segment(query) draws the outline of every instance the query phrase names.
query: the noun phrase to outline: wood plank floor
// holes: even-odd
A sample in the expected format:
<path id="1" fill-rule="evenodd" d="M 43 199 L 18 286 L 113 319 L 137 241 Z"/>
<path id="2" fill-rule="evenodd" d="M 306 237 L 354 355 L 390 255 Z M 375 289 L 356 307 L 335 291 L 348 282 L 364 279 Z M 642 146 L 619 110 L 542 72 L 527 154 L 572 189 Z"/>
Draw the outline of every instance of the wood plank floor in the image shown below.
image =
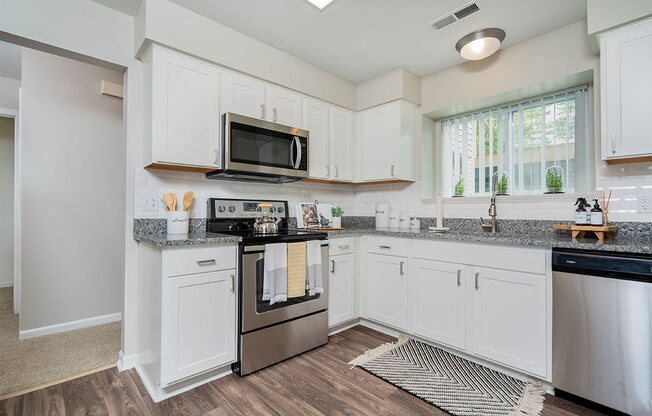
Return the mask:
<path id="1" fill-rule="evenodd" d="M 159 403 L 153 403 L 134 369 L 120 373 L 114 368 L 106 370 L 0 402 L 0 415 L 120 415 L 169 416 L 188 415 L 220 416 L 229 415 L 280 415 L 284 416 L 321 415 L 445 415 L 448 414 L 358 368 L 350 369 L 346 363 L 366 350 L 395 339 L 365 327 L 358 326 L 331 337 L 327 345 L 245 377 L 230 375 Z M 553 396 L 546 396 L 542 416 L 597 416 L 597 413 Z"/>

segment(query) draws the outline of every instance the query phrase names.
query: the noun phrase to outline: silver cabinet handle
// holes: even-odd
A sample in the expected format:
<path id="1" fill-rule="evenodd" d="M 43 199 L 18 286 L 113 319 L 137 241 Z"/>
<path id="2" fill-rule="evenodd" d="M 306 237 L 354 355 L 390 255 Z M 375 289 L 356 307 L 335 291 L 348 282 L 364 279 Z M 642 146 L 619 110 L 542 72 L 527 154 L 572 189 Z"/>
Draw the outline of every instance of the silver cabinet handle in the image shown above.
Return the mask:
<path id="1" fill-rule="evenodd" d="M 330 270 L 333 274 L 335 271 L 335 262 L 334 260 L 330 260 L 331 264 L 331 270 Z"/>
<path id="2" fill-rule="evenodd" d="M 261 113 L 260 118 L 263 119 L 264 119 L 265 115 L 265 109 L 264 104 L 262 104 L 260 105 Z"/>
<path id="3" fill-rule="evenodd" d="M 275 106 L 273 109 L 273 121 L 276 122 L 277 122 L 277 110 Z"/>
<path id="4" fill-rule="evenodd" d="M 231 292 L 234 293 L 235 293 L 235 275 L 233 274 L 230 275 L 231 281 Z"/>
<path id="5" fill-rule="evenodd" d="M 348 245 L 339 245 L 338 248 L 344 250 L 348 249 L 351 247 Z"/>
<path id="6" fill-rule="evenodd" d="M 479 274 L 481 273 L 477 272 L 475 274 L 475 289 L 478 290 L 479 290 Z"/>
<path id="7" fill-rule="evenodd" d="M 457 271 L 457 286 L 460 287 L 461 287 L 461 275 L 462 271 L 463 270 L 459 269 Z"/>
<path id="8" fill-rule="evenodd" d="M 393 163 L 391 166 L 391 177 L 395 177 L 395 166 Z"/>
<path id="9" fill-rule="evenodd" d="M 330 170 L 329 165 L 325 165 L 325 173 L 326 171 L 325 175 L 326 177 L 330 176 Z"/>
<path id="10" fill-rule="evenodd" d="M 616 153 L 616 137 L 615 133 L 612 133 L 611 136 L 611 147 L 612 153 Z"/>
<path id="11" fill-rule="evenodd" d="M 214 259 L 210 259 L 206 260 L 200 260 L 196 261 L 197 265 L 202 266 L 216 264 L 216 260 Z"/>
<path id="12" fill-rule="evenodd" d="M 399 265 L 400 267 L 400 275 L 403 276 L 404 276 L 404 261 L 401 261 Z"/>
<path id="13" fill-rule="evenodd" d="M 219 165 L 219 153 L 218 148 L 216 148 L 214 149 L 215 157 L 215 164 L 218 165 Z"/>
<path id="14" fill-rule="evenodd" d="M 337 178 L 338 176 L 338 168 L 336 165 L 334 168 L 334 177 Z"/>
<path id="15" fill-rule="evenodd" d="M 391 246 L 385 245 L 379 245 L 380 250 L 381 249 L 390 250 L 391 248 Z"/>

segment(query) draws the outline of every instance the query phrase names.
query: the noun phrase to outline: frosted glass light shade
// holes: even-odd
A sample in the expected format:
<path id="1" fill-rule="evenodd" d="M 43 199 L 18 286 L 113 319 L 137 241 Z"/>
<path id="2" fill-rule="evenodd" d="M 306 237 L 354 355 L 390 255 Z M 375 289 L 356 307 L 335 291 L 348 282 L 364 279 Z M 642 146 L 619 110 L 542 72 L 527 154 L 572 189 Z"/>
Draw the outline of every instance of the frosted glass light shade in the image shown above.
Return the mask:
<path id="1" fill-rule="evenodd" d="M 495 53 L 499 48 L 502 41 L 505 37 L 505 32 L 501 29 L 491 28 L 474 31 L 466 35 L 458 41 L 455 47 L 464 59 L 471 60 L 481 60 Z"/>

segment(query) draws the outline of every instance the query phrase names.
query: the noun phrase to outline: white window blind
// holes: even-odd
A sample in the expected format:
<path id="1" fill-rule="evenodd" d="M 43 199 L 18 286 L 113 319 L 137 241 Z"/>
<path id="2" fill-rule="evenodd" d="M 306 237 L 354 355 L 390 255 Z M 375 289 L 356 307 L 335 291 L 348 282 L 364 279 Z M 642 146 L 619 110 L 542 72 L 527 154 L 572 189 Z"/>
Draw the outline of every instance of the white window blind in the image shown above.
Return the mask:
<path id="1" fill-rule="evenodd" d="M 492 175 L 496 173 L 497 179 L 503 179 L 507 194 L 540 194 L 548 192 L 550 188 L 546 186 L 546 174 L 548 169 L 562 173 L 562 192 L 571 193 L 585 191 L 588 178 L 588 110 L 586 85 L 534 98 L 452 117 L 442 121 L 444 152 L 443 174 L 444 188 L 448 196 L 455 195 L 456 184 L 462 179 L 466 196 L 491 194 Z"/>

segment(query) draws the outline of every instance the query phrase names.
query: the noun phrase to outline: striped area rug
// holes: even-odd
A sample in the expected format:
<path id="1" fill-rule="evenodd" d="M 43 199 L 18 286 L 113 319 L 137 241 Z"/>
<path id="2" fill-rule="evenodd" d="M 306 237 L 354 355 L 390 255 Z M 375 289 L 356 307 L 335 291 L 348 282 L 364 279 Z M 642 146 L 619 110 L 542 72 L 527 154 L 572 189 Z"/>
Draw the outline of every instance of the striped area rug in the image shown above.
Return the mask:
<path id="1" fill-rule="evenodd" d="M 372 374 L 418 397 L 455 416 L 535 416 L 540 415 L 543 405 L 545 391 L 539 382 L 524 382 L 472 362 L 421 342 L 402 336 L 397 342 L 385 344 L 367 352 L 348 363 L 354 366 L 359 366 Z"/>

